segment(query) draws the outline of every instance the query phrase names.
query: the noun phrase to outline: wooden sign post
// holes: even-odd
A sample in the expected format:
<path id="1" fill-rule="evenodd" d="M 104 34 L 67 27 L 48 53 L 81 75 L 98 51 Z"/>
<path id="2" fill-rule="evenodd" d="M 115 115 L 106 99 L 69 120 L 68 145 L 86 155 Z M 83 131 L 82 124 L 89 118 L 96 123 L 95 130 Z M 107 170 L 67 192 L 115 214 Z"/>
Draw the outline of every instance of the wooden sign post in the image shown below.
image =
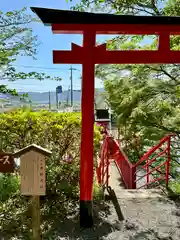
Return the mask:
<path id="1" fill-rule="evenodd" d="M 10 173 L 14 172 L 15 166 L 14 157 L 12 153 L 0 152 L 0 172 L 3 173 Z"/>
<path id="2" fill-rule="evenodd" d="M 41 238 L 40 227 L 40 196 L 46 194 L 46 181 L 45 160 L 46 156 L 50 156 L 51 152 L 34 144 L 31 145 L 19 151 L 14 154 L 15 157 L 20 157 L 20 165 L 21 187 L 21 194 L 24 195 L 28 196 L 32 196 L 32 226 L 33 240 L 40 240 Z"/>

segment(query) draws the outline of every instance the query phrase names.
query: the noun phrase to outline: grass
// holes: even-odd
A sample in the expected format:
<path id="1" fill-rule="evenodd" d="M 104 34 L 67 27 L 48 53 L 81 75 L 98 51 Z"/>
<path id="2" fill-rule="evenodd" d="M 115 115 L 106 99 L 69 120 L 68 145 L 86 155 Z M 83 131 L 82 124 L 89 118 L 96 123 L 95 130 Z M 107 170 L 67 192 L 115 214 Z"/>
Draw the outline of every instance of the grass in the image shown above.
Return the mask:
<path id="1" fill-rule="evenodd" d="M 95 181 L 93 187 L 93 192 L 94 200 L 96 201 L 100 200 L 104 200 L 104 193 L 102 188 L 103 187 L 99 186 Z"/>
<path id="2" fill-rule="evenodd" d="M 179 195 L 180 197 L 180 182 L 178 181 L 170 181 L 169 184 L 169 188 L 170 192 L 171 192 L 175 195 Z"/>

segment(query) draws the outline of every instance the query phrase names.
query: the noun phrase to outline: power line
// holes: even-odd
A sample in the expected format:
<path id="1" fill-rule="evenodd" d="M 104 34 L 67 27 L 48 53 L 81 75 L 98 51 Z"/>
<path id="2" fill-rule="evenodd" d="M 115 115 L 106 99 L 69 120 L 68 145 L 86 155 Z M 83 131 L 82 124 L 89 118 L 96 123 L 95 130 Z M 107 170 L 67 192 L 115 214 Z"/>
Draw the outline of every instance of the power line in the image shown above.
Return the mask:
<path id="1" fill-rule="evenodd" d="M 48 92 L 50 90 L 47 88 L 41 88 L 41 86 L 38 86 L 32 89 L 30 86 L 29 88 L 33 90 L 33 89 L 38 91 L 42 91 L 46 89 L 47 89 Z M 26 88 L 26 86 L 16 87 L 17 86 L 8 87 L 11 89 L 15 88 L 17 90 L 21 90 Z M 65 90 L 66 89 L 67 90 L 68 88 L 70 92 L 70 86 L 68 85 L 61 85 L 63 89 L 63 86 Z M 77 91 L 81 89 L 81 88 L 82 87 L 77 85 L 78 89 L 77 88 L 73 90 Z M 51 87 L 50 91 L 54 91 L 53 87 L 52 89 Z"/>
<path id="2" fill-rule="evenodd" d="M 26 87 L 34 86 L 37 87 L 35 86 L 40 87 L 42 86 L 38 84 L 31 84 L 27 83 L 29 84 L 21 84 L 21 86 Z M 59 84 L 63 87 L 69 87 L 69 85 L 67 84 Z M 77 87 L 81 87 L 81 84 L 74 84 L 73 86 Z M 19 85 L 19 83 L 11 83 L 11 84 L 17 86 L 15 85 Z"/>
<path id="3" fill-rule="evenodd" d="M 12 80 L 12 78 L 6 77 L 2 77 L 0 80 L 7 80 L 11 81 L 24 80 L 37 80 L 42 81 L 46 80 L 57 81 L 62 81 L 60 80 L 56 80 L 47 78 L 45 79 L 40 79 L 40 80 L 36 78 L 28 78 L 22 79 L 24 78 L 17 78 L 16 76 L 15 80 Z M 53 76 L 52 77 L 53 79 Z"/>
<path id="4" fill-rule="evenodd" d="M 26 68 L 42 69 L 43 69 L 47 70 L 45 69 L 52 70 L 69 70 L 69 66 L 68 68 L 62 68 L 48 67 L 42 67 L 44 66 L 40 67 L 42 66 L 37 67 L 39 66 L 25 65 L 11 65 L 14 66 Z M 78 69 L 77 69 L 75 70 L 82 71 Z"/>
<path id="5" fill-rule="evenodd" d="M 56 91 L 55 90 L 41 89 L 36 89 L 32 90 L 34 89 L 28 90 L 27 90 L 19 88 L 20 89 L 16 89 L 17 92 L 31 92 L 35 93 L 33 92 L 37 93 L 35 92 L 40 93 L 49 92 L 50 90 L 51 93 L 55 93 Z M 63 89 L 65 90 L 61 93 L 68 92 L 69 95 L 70 89 L 71 88 L 67 89 L 69 88 L 65 89 Z M 81 91 L 81 89 L 76 89 L 78 90 L 75 89 L 74 91 Z"/>

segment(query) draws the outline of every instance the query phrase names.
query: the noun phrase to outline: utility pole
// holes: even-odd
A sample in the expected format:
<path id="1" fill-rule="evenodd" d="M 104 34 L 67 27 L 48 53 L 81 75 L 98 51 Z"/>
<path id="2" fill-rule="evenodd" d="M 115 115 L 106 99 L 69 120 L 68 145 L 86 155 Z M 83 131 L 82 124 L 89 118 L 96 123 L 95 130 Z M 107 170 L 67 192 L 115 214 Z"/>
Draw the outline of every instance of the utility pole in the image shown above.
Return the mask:
<path id="1" fill-rule="evenodd" d="M 56 88 L 56 106 L 58 110 L 58 93 Z"/>
<path id="2" fill-rule="evenodd" d="M 72 77 L 73 73 L 73 69 L 71 65 L 70 71 L 70 75 L 71 87 L 71 108 L 73 105 L 73 75 Z"/>
<path id="3" fill-rule="evenodd" d="M 73 105 L 73 70 L 78 70 L 74 68 L 71 67 L 73 66 L 71 66 L 70 70 L 70 74 L 71 88 L 71 108 Z"/>
<path id="4" fill-rule="evenodd" d="M 49 93 L 49 109 L 51 109 L 51 101 L 50 90 Z"/>
<path id="5" fill-rule="evenodd" d="M 68 108 L 69 102 L 69 96 L 70 88 L 69 86 L 67 93 L 67 97 L 66 102 Z"/>

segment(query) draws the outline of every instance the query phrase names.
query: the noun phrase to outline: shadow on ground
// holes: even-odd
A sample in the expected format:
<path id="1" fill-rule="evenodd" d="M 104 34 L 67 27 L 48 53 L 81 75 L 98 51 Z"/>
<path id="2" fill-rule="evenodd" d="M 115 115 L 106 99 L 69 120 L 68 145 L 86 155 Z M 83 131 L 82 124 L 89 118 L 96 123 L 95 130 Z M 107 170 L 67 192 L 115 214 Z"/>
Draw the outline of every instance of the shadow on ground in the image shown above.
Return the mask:
<path id="1" fill-rule="evenodd" d="M 41 228 L 43 233 L 41 238 L 44 240 L 66 240 L 64 239 L 94 240 L 101 239 L 120 228 L 120 224 L 117 217 L 112 221 L 108 221 L 111 215 L 110 207 L 110 203 L 103 200 L 95 201 L 94 204 L 94 227 L 91 229 L 80 229 L 79 218 L 79 201 L 70 201 L 65 204 L 60 203 L 52 201 L 52 204 L 48 199 L 48 203 L 44 202 L 41 211 Z M 0 214 L 0 239 L 5 240 L 10 240 L 14 239 L 23 240 L 30 240 L 32 236 L 31 235 L 31 214 L 32 213 L 28 212 L 27 204 L 23 206 L 24 202 L 24 198 L 22 203 L 20 200 L 17 207 L 15 209 L 15 204 L 11 203 L 10 207 L 8 208 L 12 210 Z"/>
<path id="2" fill-rule="evenodd" d="M 101 238 L 106 236 L 112 232 L 118 229 L 119 229 L 119 225 L 118 221 L 113 223 L 112 223 L 108 221 L 108 217 L 111 213 L 110 214 L 110 209 L 108 203 L 102 202 L 103 201 L 99 202 L 95 202 L 94 205 L 94 227 L 91 229 L 80 229 L 80 227 L 78 210 L 77 208 L 76 214 L 73 215 L 68 217 L 62 221 L 63 220 L 57 219 L 54 222 L 51 226 L 50 230 L 44 234 L 43 239 L 45 240 L 49 240 L 68 239 L 93 240 L 101 239 Z"/>
<path id="3" fill-rule="evenodd" d="M 119 178 L 117 179 L 119 183 L 119 187 L 123 188 L 124 190 L 126 187 L 121 178 Z"/>

